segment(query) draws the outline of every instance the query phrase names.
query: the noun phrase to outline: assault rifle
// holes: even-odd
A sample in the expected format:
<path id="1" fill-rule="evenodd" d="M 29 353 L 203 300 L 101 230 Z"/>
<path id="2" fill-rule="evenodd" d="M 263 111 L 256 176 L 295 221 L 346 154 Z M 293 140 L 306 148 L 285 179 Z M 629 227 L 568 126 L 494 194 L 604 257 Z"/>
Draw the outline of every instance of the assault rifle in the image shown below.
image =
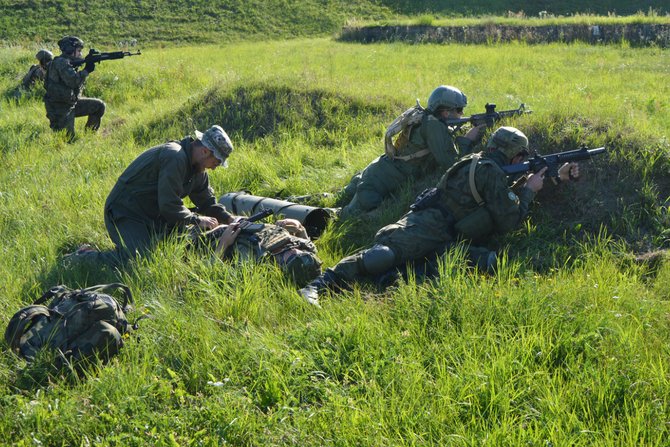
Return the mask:
<path id="1" fill-rule="evenodd" d="M 476 114 L 466 117 L 441 120 L 448 126 L 453 127 L 458 131 L 465 123 L 471 123 L 474 127 L 485 123 L 488 127 L 492 127 L 494 123 L 501 120 L 502 118 L 532 113 L 531 109 L 527 111 L 524 102 L 516 109 L 506 110 L 497 112 L 495 109 L 497 104 L 487 103 L 485 106 L 485 113 Z"/>
<path id="2" fill-rule="evenodd" d="M 98 63 L 102 61 L 110 60 L 121 59 L 127 56 L 141 55 L 140 51 L 133 53 L 127 51 L 105 52 L 100 52 L 92 48 L 91 48 L 88 54 L 85 58 L 81 59 L 74 59 L 71 63 L 72 67 L 77 67 L 85 64 L 88 62 Z"/>
<path id="3" fill-rule="evenodd" d="M 274 214 L 274 210 L 269 208 L 264 208 L 249 217 L 245 217 L 240 220 L 240 223 L 244 221 L 253 223 L 262 220 L 271 215 Z M 220 238 L 227 226 L 221 226 L 207 233 L 208 238 L 216 239 Z M 239 223 L 234 223 L 231 225 L 236 225 Z"/>
<path id="4" fill-rule="evenodd" d="M 551 154 L 543 156 L 538 154 L 521 163 L 504 166 L 502 168 L 507 175 L 514 175 L 523 174 L 530 171 L 534 173 L 540 171 L 542 168 L 547 167 L 546 176 L 556 179 L 560 178 L 559 177 L 558 169 L 566 162 L 572 162 L 590 159 L 593 156 L 604 153 L 606 150 L 605 146 L 599 148 L 589 149 L 585 146 L 579 147 L 579 149 Z"/>

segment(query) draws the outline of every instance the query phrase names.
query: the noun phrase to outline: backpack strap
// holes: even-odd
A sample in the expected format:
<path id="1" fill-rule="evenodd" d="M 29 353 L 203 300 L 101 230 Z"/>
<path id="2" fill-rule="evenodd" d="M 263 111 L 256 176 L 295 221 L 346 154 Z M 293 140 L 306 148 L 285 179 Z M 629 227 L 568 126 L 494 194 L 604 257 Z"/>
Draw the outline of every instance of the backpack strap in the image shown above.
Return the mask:
<path id="1" fill-rule="evenodd" d="M 475 174 L 476 166 L 480 159 L 480 153 L 477 153 L 472 156 L 472 160 L 470 165 L 469 176 L 468 175 L 470 190 L 472 195 L 475 200 L 480 207 L 484 205 L 485 203 L 480 194 L 478 193 L 475 182 Z"/>
<path id="2" fill-rule="evenodd" d="M 35 300 L 33 304 L 43 304 L 48 300 L 56 296 L 59 296 L 67 292 L 71 292 L 73 290 L 63 285 L 62 285 L 52 287 L 39 298 Z"/>
<path id="3" fill-rule="evenodd" d="M 25 333 L 39 317 L 49 317 L 50 315 L 49 309 L 42 305 L 31 305 L 19 310 L 10 320 L 5 332 L 4 337 L 6 342 L 12 351 L 19 351 L 21 347 L 21 339 Z"/>
<path id="4" fill-rule="evenodd" d="M 127 285 L 120 283 L 112 283 L 106 284 L 97 285 L 86 288 L 79 291 L 81 293 L 96 292 L 107 291 L 122 290 L 124 297 L 122 307 L 125 313 L 126 312 L 129 304 L 133 304 L 134 302 L 130 289 Z"/>

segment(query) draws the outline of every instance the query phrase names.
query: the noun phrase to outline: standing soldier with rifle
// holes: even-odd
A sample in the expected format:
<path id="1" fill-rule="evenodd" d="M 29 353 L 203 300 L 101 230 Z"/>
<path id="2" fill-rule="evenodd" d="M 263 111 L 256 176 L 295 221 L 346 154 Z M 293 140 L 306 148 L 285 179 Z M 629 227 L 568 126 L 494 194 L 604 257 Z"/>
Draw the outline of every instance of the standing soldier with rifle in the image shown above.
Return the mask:
<path id="1" fill-rule="evenodd" d="M 603 147 L 590 153 L 586 150 L 568 152 L 573 157 L 548 156 L 543 167 L 541 163 L 522 163 L 528 154 L 528 139 L 521 131 L 512 127 L 501 127 L 492 134 L 486 146 L 486 153 L 475 153 L 461 158 L 443 176 L 436 187 L 424 191 L 400 220 L 379 230 L 374 239 L 375 246 L 345 258 L 301 290 L 301 294 L 311 303 L 317 304 L 320 293 L 327 289 L 336 290 L 366 276 L 377 276 L 412 261 L 418 261 L 444 250 L 461 240 L 469 243 L 468 252 L 469 260 L 483 270 L 492 270 L 496 264 L 496 253 L 482 246 L 494 233 L 502 234 L 512 230 L 525 218 L 536 194 L 543 186 L 545 173 L 553 175 L 556 181 L 565 181 L 579 177 L 579 167 L 576 163 L 568 162 L 559 167 L 551 166 L 555 160 L 566 161 L 584 159 L 604 151 Z M 513 187 L 508 186 L 508 174 L 504 168 L 520 166 L 527 171 L 532 164 L 540 168 Z"/>
<path id="2" fill-rule="evenodd" d="M 75 117 L 88 116 L 86 128 L 95 131 L 100 127 L 101 119 L 105 112 L 105 104 L 102 100 L 95 98 L 87 98 L 81 96 L 86 79 L 95 69 L 94 61 L 87 61 L 82 71 L 77 71 L 75 64 L 81 60 L 81 52 L 84 46 L 83 41 L 77 37 L 67 35 L 58 42 L 62 54 L 54 59 L 48 68 L 45 81 L 46 93 L 44 97 L 46 112 L 52 131 L 65 130 L 70 142 L 74 140 L 75 134 Z"/>

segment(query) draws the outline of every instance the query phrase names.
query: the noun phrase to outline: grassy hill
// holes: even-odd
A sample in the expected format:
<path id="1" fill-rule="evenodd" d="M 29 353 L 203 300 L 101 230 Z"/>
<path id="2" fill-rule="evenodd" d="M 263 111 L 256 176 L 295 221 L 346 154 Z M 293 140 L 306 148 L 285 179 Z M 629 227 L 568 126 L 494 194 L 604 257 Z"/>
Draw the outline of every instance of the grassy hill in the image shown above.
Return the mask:
<path id="1" fill-rule="evenodd" d="M 292 1 L 280 0 L 220 0 L 214 1 L 192 0 L 159 1 L 121 0 L 110 2 L 86 2 L 43 0 L 5 0 L 0 3 L 0 29 L 5 42 L 41 45 L 52 43 L 67 34 L 75 34 L 94 45 L 127 45 L 136 43 L 144 47 L 163 44 L 210 43 L 334 34 L 346 22 L 354 19 L 377 20 L 428 14 L 441 16 L 480 15 L 504 15 L 509 11 L 526 13 L 533 16 L 542 10 L 554 14 L 591 13 L 603 15 L 610 13 L 624 15 L 653 10 L 663 14 L 668 12 L 667 2 L 658 0 L 574 2 L 532 1 L 491 2 L 478 0 L 474 2 L 386 0 L 334 0 L 325 2 L 317 0 Z"/>
<path id="2" fill-rule="evenodd" d="M 87 134 L 78 122 L 81 139 L 71 146 L 49 131 L 39 91 L 16 102 L 2 99 L 0 117 L 0 324 L 54 283 L 81 286 L 121 280 L 134 290 L 138 311 L 152 314 L 113 362 L 79 377 L 53 370 L 48 355 L 29 366 L 5 349 L 0 351 L 0 410 L 0 444 L 11 445 L 332 445 L 635 445 L 664 446 L 670 434 L 669 261 L 639 262 L 634 257 L 669 247 L 667 198 L 670 194 L 668 51 L 655 48 L 575 45 L 356 45 L 324 39 L 295 39 L 284 41 L 155 48 L 138 57 L 102 64 L 90 77 L 86 94 L 103 98 L 108 106 L 100 134 Z M 212 172 L 212 185 L 218 193 L 246 188 L 261 195 L 335 191 L 382 151 L 383 128 L 397 114 L 443 82 L 456 83 L 469 97 L 467 112 L 480 112 L 488 101 L 505 110 L 525 101 L 534 113 L 511 123 L 526 131 L 538 152 L 607 144 L 609 154 L 583 164 L 581 182 L 544 188 L 526 226 L 494 243 L 503 260 L 495 276 L 468 269 L 458 249 L 444 256 L 439 280 L 421 283 L 412 277 L 383 292 L 370 283 L 322 300 L 322 310 L 308 306 L 274 266 L 215 262 L 195 256 L 176 238 L 158 246 L 157 253 L 118 271 L 64 263 L 61 256 L 83 242 L 110 248 L 101 215 L 105 198 L 122 169 L 145 148 L 221 122 L 237 146 L 228 168 Z M 401 215 L 420 184 L 385 202 L 383 212 L 362 223 L 331 226 L 317 243 L 326 266 L 370 242 L 376 229 Z M 12 88 L 27 61 L 24 48 L 0 48 L 0 91 Z"/>

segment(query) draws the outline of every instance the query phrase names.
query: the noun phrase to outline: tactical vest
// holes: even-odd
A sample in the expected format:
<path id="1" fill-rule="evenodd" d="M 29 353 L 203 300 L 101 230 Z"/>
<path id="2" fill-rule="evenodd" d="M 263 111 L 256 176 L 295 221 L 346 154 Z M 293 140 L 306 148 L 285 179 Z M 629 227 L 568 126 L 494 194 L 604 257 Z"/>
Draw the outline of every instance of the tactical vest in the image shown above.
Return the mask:
<path id="1" fill-rule="evenodd" d="M 77 100 L 83 89 L 83 83 L 78 87 L 73 89 L 65 84 L 60 77 L 59 67 L 65 64 L 69 65 L 69 61 L 63 56 L 58 56 L 49 64 L 45 78 L 44 85 L 46 90 L 45 99 L 51 102 L 64 103 L 72 105 L 76 104 Z"/>
<path id="2" fill-rule="evenodd" d="M 479 241 L 494 231 L 494 224 L 489 211 L 477 188 L 475 177 L 477 167 L 485 164 L 496 165 L 494 161 L 482 157 L 482 153 L 475 153 L 463 157 L 448 170 L 438 184 L 443 191 L 441 198 L 444 205 L 453 213 L 456 221 L 454 229 L 468 239 Z M 445 192 L 447 183 L 451 180 L 455 180 L 457 176 L 463 181 L 462 189 L 465 194 L 469 194 L 477 205 L 476 209 L 472 210 L 464 207 Z"/>

